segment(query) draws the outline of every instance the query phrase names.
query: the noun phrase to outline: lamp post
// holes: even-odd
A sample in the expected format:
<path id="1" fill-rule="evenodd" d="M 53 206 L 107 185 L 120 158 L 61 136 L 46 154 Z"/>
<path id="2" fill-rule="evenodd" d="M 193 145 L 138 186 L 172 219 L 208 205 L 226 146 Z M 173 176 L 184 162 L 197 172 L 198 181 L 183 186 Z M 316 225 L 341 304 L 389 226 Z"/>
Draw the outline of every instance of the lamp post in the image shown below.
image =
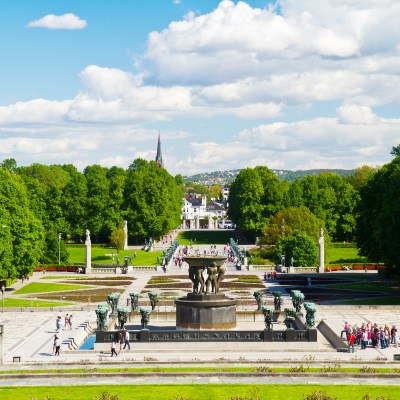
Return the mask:
<path id="1" fill-rule="evenodd" d="M 58 240 L 59 238 L 58 243 L 58 265 L 60 265 L 60 249 L 61 237 L 61 233 L 58 234 Z"/>
<path id="2" fill-rule="evenodd" d="M 4 314 L 4 296 L 5 288 L 3 285 L 0 290 L 1 290 L 2 294 L 2 311 Z"/>
<path id="3" fill-rule="evenodd" d="M 4 325 L 0 325 L 0 366 L 3 366 L 4 364 L 4 341 L 3 337 L 4 333 Z"/>

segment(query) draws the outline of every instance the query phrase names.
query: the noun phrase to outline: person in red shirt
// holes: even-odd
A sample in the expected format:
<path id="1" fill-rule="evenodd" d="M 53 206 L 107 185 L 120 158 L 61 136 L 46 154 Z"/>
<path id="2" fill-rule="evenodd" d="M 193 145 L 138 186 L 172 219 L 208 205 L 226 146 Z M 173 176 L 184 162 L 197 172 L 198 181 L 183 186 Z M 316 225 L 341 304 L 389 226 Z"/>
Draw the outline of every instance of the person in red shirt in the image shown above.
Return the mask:
<path id="1" fill-rule="evenodd" d="M 348 336 L 347 338 L 348 340 L 348 351 L 350 354 L 350 350 L 351 348 L 351 352 L 354 353 L 354 349 L 355 339 L 356 339 L 355 335 L 351 332 Z"/>

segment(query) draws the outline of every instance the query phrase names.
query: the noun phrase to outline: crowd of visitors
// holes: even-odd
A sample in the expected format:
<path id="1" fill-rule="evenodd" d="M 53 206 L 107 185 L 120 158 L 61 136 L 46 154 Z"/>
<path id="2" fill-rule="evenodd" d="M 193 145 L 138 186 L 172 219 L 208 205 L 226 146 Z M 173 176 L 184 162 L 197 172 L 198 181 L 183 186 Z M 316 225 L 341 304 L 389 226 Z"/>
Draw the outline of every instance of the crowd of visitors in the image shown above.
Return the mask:
<path id="1" fill-rule="evenodd" d="M 348 345 L 349 351 L 354 352 L 354 347 L 359 345 L 361 350 L 365 350 L 368 346 L 373 348 L 377 347 L 383 349 L 387 348 L 391 345 L 398 347 L 400 343 L 400 339 L 397 334 L 397 329 L 394 324 L 390 329 L 389 325 L 379 325 L 368 320 L 368 323 L 362 323 L 361 326 L 356 325 L 351 325 L 346 321 L 344 327 L 341 333 L 341 337 L 346 337 Z"/>

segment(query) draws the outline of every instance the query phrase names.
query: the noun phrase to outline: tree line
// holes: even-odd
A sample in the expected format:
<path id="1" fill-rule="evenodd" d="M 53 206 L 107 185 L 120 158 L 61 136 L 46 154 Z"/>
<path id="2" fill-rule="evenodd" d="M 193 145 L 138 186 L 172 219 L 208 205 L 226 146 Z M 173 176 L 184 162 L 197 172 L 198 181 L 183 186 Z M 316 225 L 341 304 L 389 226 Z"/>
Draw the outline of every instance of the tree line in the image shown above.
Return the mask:
<path id="1" fill-rule="evenodd" d="M 292 184 L 280 180 L 268 167 L 260 166 L 242 170 L 233 182 L 230 190 L 228 215 L 241 231 L 251 239 L 259 237 L 259 243 L 270 250 L 264 250 L 265 257 L 276 257 L 281 254 L 286 255 L 286 262 L 293 256 L 297 265 L 317 265 L 317 253 L 316 246 L 322 227 L 327 248 L 331 241 L 342 242 L 356 242 L 361 255 L 368 257 L 372 262 L 385 262 L 392 273 L 400 270 L 400 188 L 400 145 L 391 150 L 396 159 L 379 169 L 365 166 L 356 169 L 351 176 L 345 177 L 332 173 L 323 173 L 296 179 Z"/>
<path id="2" fill-rule="evenodd" d="M 29 166 L 18 167 L 14 159 L 8 159 L 0 163 L 0 278 L 14 278 L 30 272 L 36 263 L 55 263 L 58 259 L 58 236 L 61 232 L 61 261 L 67 261 L 68 256 L 65 250 L 65 241 L 83 243 L 86 229 L 90 230 L 93 243 L 108 243 L 113 230 L 122 228 L 124 219 L 128 221 L 129 243 L 141 243 L 145 237 L 158 238 L 178 226 L 180 221 L 182 199 L 179 179 L 172 176 L 153 161 L 138 159 L 134 160 L 127 170 L 115 166 L 108 168 L 97 165 L 87 166 L 81 173 L 72 164 L 54 165 L 33 164 Z"/>

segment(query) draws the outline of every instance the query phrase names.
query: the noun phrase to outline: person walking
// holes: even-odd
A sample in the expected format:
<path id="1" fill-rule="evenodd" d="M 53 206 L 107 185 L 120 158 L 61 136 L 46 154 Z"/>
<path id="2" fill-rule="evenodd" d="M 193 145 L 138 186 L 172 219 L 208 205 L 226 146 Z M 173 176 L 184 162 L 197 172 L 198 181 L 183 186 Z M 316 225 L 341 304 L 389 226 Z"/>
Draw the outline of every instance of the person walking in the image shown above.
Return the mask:
<path id="1" fill-rule="evenodd" d="M 117 342 L 115 338 L 114 338 L 111 345 L 111 357 L 113 357 L 113 355 L 117 356 L 116 349 Z"/>
<path id="2" fill-rule="evenodd" d="M 124 351 L 127 346 L 129 351 L 131 349 L 130 346 L 130 335 L 128 330 L 126 329 L 124 332 L 124 345 L 123 349 Z"/>
<path id="3" fill-rule="evenodd" d="M 58 356 L 60 355 L 59 350 L 60 352 L 61 343 L 60 339 L 56 334 L 54 342 L 55 351 L 55 354 L 53 355 Z"/>

